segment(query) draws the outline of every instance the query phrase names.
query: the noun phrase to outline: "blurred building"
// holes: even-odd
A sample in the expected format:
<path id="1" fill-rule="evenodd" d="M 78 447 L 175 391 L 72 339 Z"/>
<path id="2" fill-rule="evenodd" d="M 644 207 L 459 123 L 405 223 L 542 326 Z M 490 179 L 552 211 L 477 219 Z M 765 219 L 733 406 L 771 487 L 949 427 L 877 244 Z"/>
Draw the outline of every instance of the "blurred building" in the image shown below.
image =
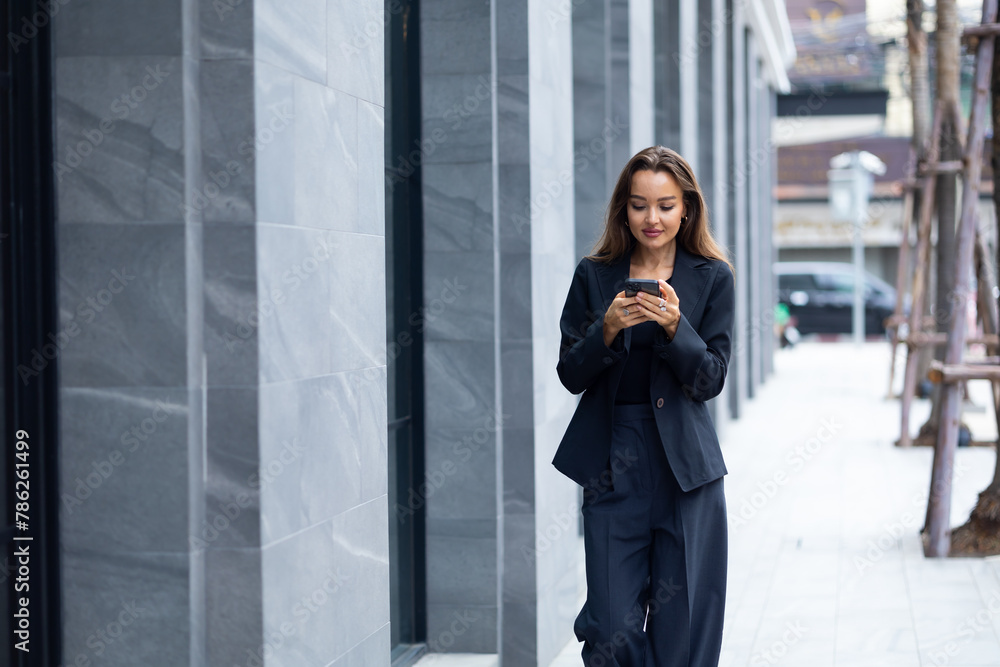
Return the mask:
<path id="1" fill-rule="evenodd" d="M 787 0 L 788 12 L 798 57 L 789 71 L 791 93 L 779 96 L 772 131 L 778 157 L 774 241 L 779 261 L 851 261 L 852 224 L 834 221 L 829 205 L 827 179 L 830 158 L 844 152 L 866 149 L 888 166 L 885 174 L 877 176 L 862 234 L 866 248 L 865 269 L 895 285 L 902 236 L 903 184 L 909 177 L 912 124 L 904 2 L 868 3 L 864 0 Z M 984 222 L 996 217 L 992 203 L 992 173 L 987 155 L 982 173 L 980 217 Z M 961 94 L 967 113 L 973 62 L 970 54 L 962 50 Z M 928 35 L 931 90 L 934 82 L 934 16 L 930 9 L 925 14 L 924 28 Z M 979 6 L 965 1 L 959 6 L 962 23 L 979 22 Z M 991 236 L 992 224 L 982 225 Z"/>
<path id="2" fill-rule="evenodd" d="M 738 291 L 736 337 L 727 390 L 711 407 L 720 428 L 741 414 L 771 369 L 774 151 L 769 135 L 778 91 L 789 90 L 785 69 L 794 53 L 782 0 L 568 0 L 468 2 L 437 0 L 220 0 L 210 1 L 62 2 L 26 42 L 40 68 L 25 68 L 10 81 L 14 92 L 35 90 L 44 114 L 26 112 L 6 127 L 35 128 L 40 151 L 16 152 L 15 168 L 55 188 L 55 209 L 38 218 L 52 262 L 37 265 L 38 294 L 51 294 L 57 346 L 39 369 L 28 346 L 4 357 L 5 370 L 33 369 L 13 393 L 39 389 L 39 405 L 59 428 L 37 433 L 36 446 L 49 465 L 39 521 L 51 554 L 45 613 L 58 624 L 47 650 L 60 664 L 333 666 L 409 664 L 424 651 L 498 654 L 502 665 L 547 665 L 570 638 L 579 596 L 578 489 L 549 464 L 577 401 L 556 379 L 559 316 L 574 267 L 596 240 L 612 184 L 629 156 L 652 143 L 673 146 L 691 161 L 707 196 L 713 227 L 736 261 Z M 5 313 L 8 333 L 28 323 Z M 49 80 L 45 47 L 50 36 L 54 60 Z"/>

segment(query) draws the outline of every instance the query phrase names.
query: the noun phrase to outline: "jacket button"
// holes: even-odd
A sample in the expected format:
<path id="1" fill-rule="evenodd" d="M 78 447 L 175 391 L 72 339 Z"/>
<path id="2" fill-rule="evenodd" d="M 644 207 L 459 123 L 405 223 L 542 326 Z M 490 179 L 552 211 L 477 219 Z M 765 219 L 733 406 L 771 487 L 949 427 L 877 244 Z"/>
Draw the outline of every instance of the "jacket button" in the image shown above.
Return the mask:
<path id="1" fill-rule="evenodd" d="M 656 403 L 656 407 L 658 408 L 662 408 L 664 401 L 662 397 L 657 399 Z"/>

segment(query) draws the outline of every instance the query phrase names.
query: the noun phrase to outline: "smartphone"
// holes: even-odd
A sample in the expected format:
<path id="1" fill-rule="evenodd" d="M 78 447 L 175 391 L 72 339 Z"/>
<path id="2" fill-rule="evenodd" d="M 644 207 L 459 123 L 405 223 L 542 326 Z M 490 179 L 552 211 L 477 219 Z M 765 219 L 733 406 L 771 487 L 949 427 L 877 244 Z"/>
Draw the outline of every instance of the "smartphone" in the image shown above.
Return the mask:
<path id="1" fill-rule="evenodd" d="M 625 297 L 634 297 L 640 290 L 656 297 L 660 296 L 659 284 L 657 280 L 651 279 L 628 279 L 625 284 Z"/>

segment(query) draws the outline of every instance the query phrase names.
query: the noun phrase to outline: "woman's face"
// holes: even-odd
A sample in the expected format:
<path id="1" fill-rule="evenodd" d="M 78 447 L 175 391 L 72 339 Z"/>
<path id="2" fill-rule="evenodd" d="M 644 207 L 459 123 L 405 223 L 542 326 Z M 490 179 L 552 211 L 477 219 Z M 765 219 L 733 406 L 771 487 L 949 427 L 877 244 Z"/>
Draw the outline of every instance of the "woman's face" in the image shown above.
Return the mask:
<path id="1" fill-rule="evenodd" d="M 674 243 L 681 223 L 681 218 L 685 215 L 682 191 L 673 176 L 663 171 L 640 170 L 633 175 L 628 203 L 626 207 L 629 227 L 632 234 L 642 246 L 651 251 L 661 251 Z"/>

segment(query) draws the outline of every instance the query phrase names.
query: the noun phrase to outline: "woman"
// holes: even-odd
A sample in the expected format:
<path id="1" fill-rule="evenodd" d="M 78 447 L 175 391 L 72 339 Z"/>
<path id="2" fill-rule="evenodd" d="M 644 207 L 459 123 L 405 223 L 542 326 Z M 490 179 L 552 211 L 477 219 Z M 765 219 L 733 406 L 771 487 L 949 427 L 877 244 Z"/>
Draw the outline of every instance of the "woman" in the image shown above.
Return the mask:
<path id="1" fill-rule="evenodd" d="M 688 163 L 672 150 L 657 145 L 637 153 L 621 172 L 607 210 L 604 231 L 592 254 L 578 264 L 561 317 L 562 344 L 557 372 L 567 390 L 583 394 L 553 461 L 556 468 L 585 487 L 583 508 L 588 595 L 574 626 L 587 666 L 705 667 L 718 665 L 724 616 L 727 563 L 727 527 L 723 477 L 727 472 L 706 402 L 722 391 L 730 356 L 734 315 L 734 271 L 710 233 L 703 197 Z M 658 279 L 659 297 L 641 292 L 629 298 L 623 288 L 628 278 Z"/>

